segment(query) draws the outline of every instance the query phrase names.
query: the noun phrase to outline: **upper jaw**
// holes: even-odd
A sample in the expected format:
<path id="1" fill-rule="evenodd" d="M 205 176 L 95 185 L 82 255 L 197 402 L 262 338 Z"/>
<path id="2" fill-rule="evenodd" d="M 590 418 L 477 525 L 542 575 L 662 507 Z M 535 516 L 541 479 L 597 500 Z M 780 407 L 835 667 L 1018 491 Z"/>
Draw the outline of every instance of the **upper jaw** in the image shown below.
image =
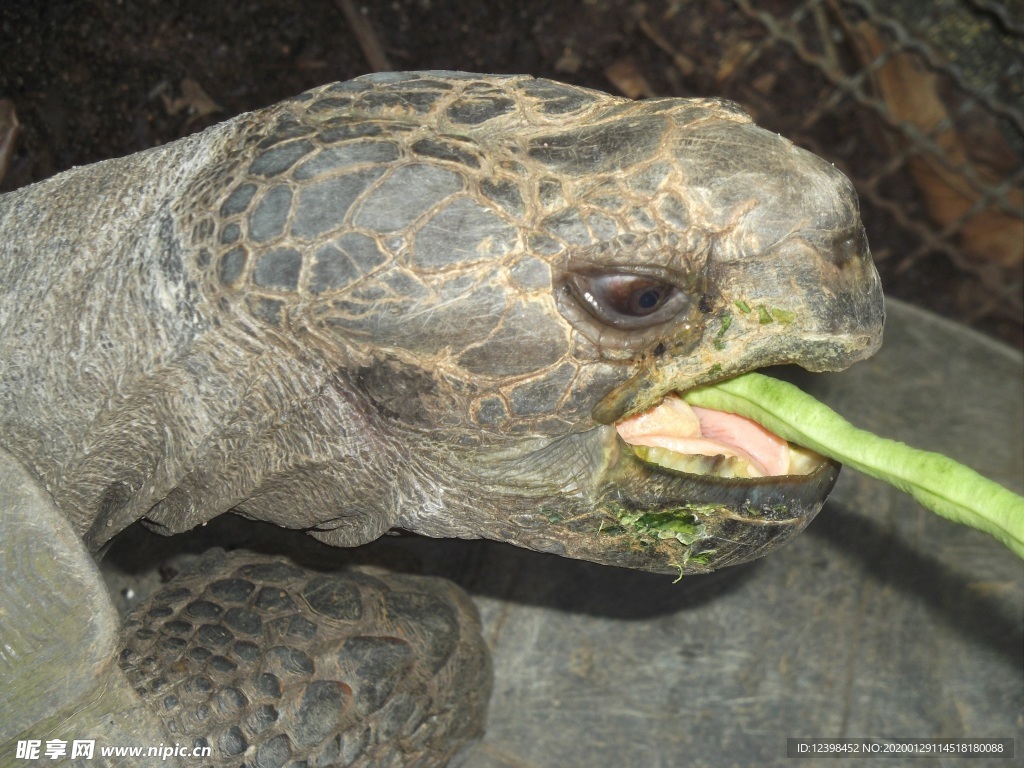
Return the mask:
<path id="1" fill-rule="evenodd" d="M 751 341 L 742 354 L 731 359 L 717 354 L 708 354 L 706 346 L 697 354 L 683 358 L 651 359 L 634 375 L 611 391 L 594 406 L 591 416 L 599 424 L 610 425 L 655 406 L 672 392 L 682 393 L 698 386 L 722 381 L 762 367 L 795 363 L 811 371 L 837 371 L 873 354 L 881 344 L 881 331 L 824 337 L 768 338 Z"/>

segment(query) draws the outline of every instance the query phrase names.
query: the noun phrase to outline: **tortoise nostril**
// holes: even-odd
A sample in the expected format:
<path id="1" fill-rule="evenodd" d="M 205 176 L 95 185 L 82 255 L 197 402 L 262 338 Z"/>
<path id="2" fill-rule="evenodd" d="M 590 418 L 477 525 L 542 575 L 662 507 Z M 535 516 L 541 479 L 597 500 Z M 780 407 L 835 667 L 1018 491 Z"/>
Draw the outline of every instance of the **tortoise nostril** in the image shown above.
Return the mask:
<path id="1" fill-rule="evenodd" d="M 862 226 L 850 231 L 846 231 L 837 236 L 831 246 L 831 261 L 836 265 L 841 267 L 851 262 L 867 256 L 868 248 L 866 234 Z"/>
<path id="2" fill-rule="evenodd" d="M 854 238 L 847 238 L 833 245 L 833 259 L 837 264 L 842 264 L 852 259 L 855 254 L 856 243 Z"/>

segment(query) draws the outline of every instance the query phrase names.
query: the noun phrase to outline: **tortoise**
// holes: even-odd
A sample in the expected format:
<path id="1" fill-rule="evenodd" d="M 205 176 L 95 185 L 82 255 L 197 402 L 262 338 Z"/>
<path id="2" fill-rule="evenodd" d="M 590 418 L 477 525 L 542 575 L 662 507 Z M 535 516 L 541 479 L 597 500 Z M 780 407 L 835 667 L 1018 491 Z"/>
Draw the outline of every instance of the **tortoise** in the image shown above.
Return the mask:
<path id="1" fill-rule="evenodd" d="M 117 534 L 139 521 L 164 535 L 188 531 L 227 511 L 298 530 L 337 547 L 357 547 L 395 529 L 432 537 L 485 538 L 602 564 L 674 574 L 702 573 L 762 556 L 796 535 L 817 513 L 837 478 L 838 465 L 818 458 L 797 474 L 757 478 L 724 477 L 714 467 L 682 472 L 647 462 L 618 437 L 615 425 L 675 392 L 765 366 L 794 363 L 814 371 L 839 370 L 873 353 L 881 342 L 884 307 L 852 185 L 834 166 L 755 125 L 739 107 L 723 100 L 663 98 L 637 102 L 529 76 L 417 72 L 376 74 L 323 86 L 162 147 L 70 171 L 0 198 L 0 451 L 2 470 L 0 756 L 45 759 L 47 746 L 70 761 L 94 739 L 93 763 L 120 764 L 98 748 L 113 744 L 160 744 L 165 764 L 193 764 L 192 748 L 210 765 L 442 765 L 483 731 L 491 668 L 470 599 L 446 582 L 398 574 L 310 572 L 280 557 L 214 550 L 120 624 L 94 563 Z"/>

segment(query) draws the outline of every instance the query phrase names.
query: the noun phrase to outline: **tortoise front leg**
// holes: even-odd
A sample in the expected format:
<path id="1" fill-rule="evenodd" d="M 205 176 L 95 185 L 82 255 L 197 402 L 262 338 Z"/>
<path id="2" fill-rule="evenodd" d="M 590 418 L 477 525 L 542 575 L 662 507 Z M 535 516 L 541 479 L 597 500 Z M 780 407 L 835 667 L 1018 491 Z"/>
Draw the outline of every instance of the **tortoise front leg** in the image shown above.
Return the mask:
<path id="1" fill-rule="evenodd" d="M 68 523 L 36 481 L 7 452 L 0 450 L 0 681 L 0 766 L 28 764 L 16 758 L 18 741 L 40 741 L 40 758 L 48 739 L 63 740 L 69 758 L 75 739 L 95 740 L 97 749 L 92 765 L 105 765 L 98 755 L 98 745 L 174 743 L 161 723 L 134 691 L 115 660 L 120 640 L 120 623 L 96 565 Z M 175 767 L 181 763 L 172 758 L 163 764 Z"/>
<path id="2" fill-rule="evenodd" d="M 101 748 L 126 746 L 178 748 L 176 754 L 160 755 L 163 765 L 177 766 L 197 748 L 211 750 L 204 766 L 356 765 L 441 766 L 482 732 L 491 685 L 491 668 L 475 609 L 460 589 L 443 580 L 392 574 L 322 573 L 298 566 L 280 557 L 213 549 L 129 616 L 123 629 L 93 559 L 41 487 L 6 452 L 0 455 L 0 766 L 32 764 L 18 757 L 18 742 L 38 742 L 38 764 L 53 764 L 45 755 L 47 741 L 64 742 L 65 756 L 71 758 L 74 740 L 94 740 L 93 758 L 82 765 L 121 765 L 118 759 L 101 755 Z"/>
<path id="3" fill-rule="evenodd" d="M 120 661 L 130 681 L 179 742 L 188 747 L 212 747 L 211 757 L 203 764 L 225 768 L 238 765 L 443 766 L 468 742 L 481 737 L 491 686 L 491 667 L 476 611 L 466 594 L 444 579 L 386 573 L 320 572 L 301 567 L 283 557 L 214 548 L 127 617 Z"/>

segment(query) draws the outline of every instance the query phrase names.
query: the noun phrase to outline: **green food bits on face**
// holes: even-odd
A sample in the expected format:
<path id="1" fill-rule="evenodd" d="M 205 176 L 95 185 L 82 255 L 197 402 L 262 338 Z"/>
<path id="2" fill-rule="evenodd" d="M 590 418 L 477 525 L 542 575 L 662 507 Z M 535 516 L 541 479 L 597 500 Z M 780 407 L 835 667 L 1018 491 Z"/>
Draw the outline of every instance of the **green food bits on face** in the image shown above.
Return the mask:
<path id="1" fill-rule="evenodd" d="M 707 528 L 698 515 L 703 512 L 708 514 L 714 507 L 695 505 L 692 507 L 678 508 L 654 512 L 645 512 L 620 510 L 616 513 L 621 525 L 640 535 L 661 539 L 674 539 L 687 546 L 708 537 Z"/>
<path id="2" fill-rule="evenodd" d="M 795 312 L 781 308 L 773 307 L 771 310 L 772 317 L 778 322 L 784 325 L 792 324 L 795 320 L 796 316 Z"/>
<path id="3" fill-rule="evenodd" d="M 725 349 L 725 342 L 722 340 L 724 335 L 732 325 L 732 315 L 726 311 L 721 318 L 721 324 L 712 342 L 715 349 L 720 351 Z"/>
<path id="4" fill-rule="evenodd" d="M 784 325 L 788 325 L 794 322 L 797 314 L 793 311 L 777 307 L 767 307 L 763 305 L 757 305 L 753 309 L 747 301 L 739 300 L 733 303 L 743 314 L 752 314 L 756 308 L 759 324 L 765 325 L 777 322 Z M 728 328 L 731 323 L 732 317 L 727 315 L 728 319 L 723 318 L 723 325 L 715 339 L 720 337 Z"/>

